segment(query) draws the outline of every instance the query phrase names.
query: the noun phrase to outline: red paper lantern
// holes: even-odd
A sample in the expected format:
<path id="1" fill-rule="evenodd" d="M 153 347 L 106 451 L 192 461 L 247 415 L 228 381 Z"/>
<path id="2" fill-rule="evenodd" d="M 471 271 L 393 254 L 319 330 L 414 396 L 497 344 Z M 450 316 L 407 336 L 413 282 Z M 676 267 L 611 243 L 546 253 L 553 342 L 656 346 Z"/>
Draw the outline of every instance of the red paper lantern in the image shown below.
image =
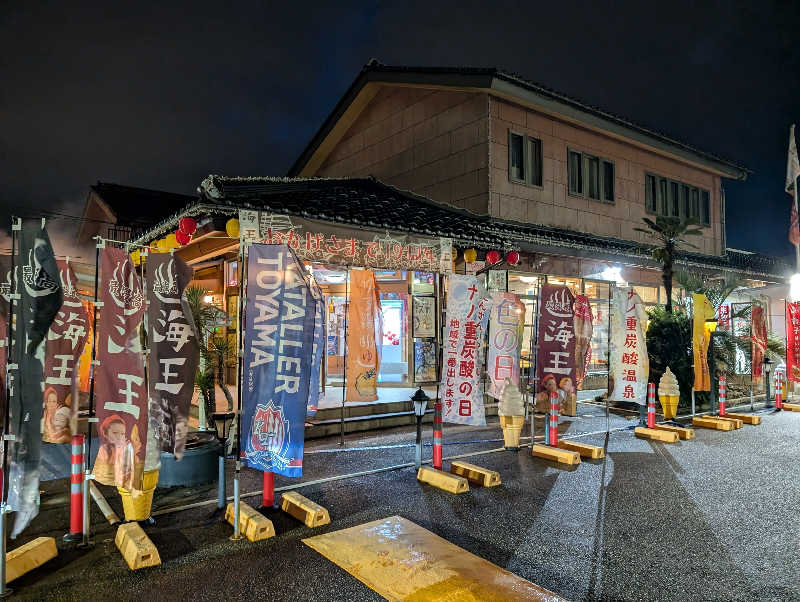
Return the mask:
<path id="1" fill-rule="evenodd" d="M 487 251 L 486 257 L 486 261 L 490 264 L 495 264 L 501 261 L 501 255 L 499 251 L 495 250 Z"/>
<path id="2" fill-rule="evenodd" d="M 194 234 L 197 228 L 197 224 L 196 220 L 190 217 L 184 217 L 179 220 L 179 230 L 184 233 L 188 235 Z"/>
<path id="3" fill-rule="evenodd" d="M 180 245 L 188 245 L 192 238 L 191 234 L 185 232 L 181 230 L 177 230 L 175 234 L 177 240 Z"/>
<path id="4" fill-rule="evenodd" d="M 519 252 L 515 251 L 509 251 L 506 256 L 506 261 L 509 265 L 514 266 L 518 265 L 520 261 L 520 256 Z"/>

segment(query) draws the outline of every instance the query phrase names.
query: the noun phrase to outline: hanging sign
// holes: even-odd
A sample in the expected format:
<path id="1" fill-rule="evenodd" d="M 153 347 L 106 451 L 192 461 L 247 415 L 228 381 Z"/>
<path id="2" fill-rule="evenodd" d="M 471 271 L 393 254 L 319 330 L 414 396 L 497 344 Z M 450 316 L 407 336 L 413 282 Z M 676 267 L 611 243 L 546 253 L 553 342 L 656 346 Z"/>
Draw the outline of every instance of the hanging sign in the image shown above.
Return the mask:
<path id="1" fill-rule="evenodd" d="M 767 333 L 766 324 L 763 307 L 753 302 L 751 312 L 751 328 L 752 350 L 752 357 L 751 366 L 753 379 L 760 380 L 763 375 L 763 362 L 767 344 Z"/>
<path id="2" fill-rule="evenodd" d="M 710 339 L 710 335 L 706 328 L 706 321 L 714 318 L 715 312 L 712 304 L 704 294 L 692 294 L 693 302 L 693 338 L 692 342 L 694 365 L 694 391 L 711 391 L 711 384 L 707 356 Z"/>
<path id="3" fill-rule="evenodd" d="M 248 210 L 241 210 L 239 215 L 241 240 L 248 242 L 257 240 L 266 244 L 287 244 L 300 260 L 398 270 L 402 269 L 444 273 L 452 273 L 452 238 L 428 238 L 368 229 L 363 227 L 349 228 L 323 222 Z"/>
<path id="4" fill-rule="evenodd" d="M 8 508 L 16 513 L 11 537 L 16 537 L 38 513 L 41 442 L 41 422 L 43 413 L 42 390 L 45 345 L 42 344 L 63 300 L 57 265 L 47 232 L 39 220 L 23 220 L 15 269 L 17 277 L 16 289 L 20 296 L 14 307 L 15 315 L 14 341 L 12 346 L 13 362 L 17 364 L 9 407 L 10 415 L 9 432 L 16 438 L 9 443 Z"/>
<path id="5" fill-rule="evenodd" d="M 315 315 L 317 305 L 307 281 L 305 269 L 286 245 L 251 244 L 249 248 L 247 266 L 246 310 L 244 328 L 244 352 L 242 412 L 242 457 L 249 467 L 290 477 L 302 477 L 304 431 L 311 379 Z"/>
<path id="6" fill-rule="evenodd" d="M 649 360 L 647 350 L 645 333 L 646 323 L 646 311 L 640 298 L 633 287 L 615 287 L 613 294 L 611 316 L 611 341 L 610 358 L 612 370 L 610 400 L 633 402 L 643 406 L 646 405 L 649 374 Z"/>
<path id="7" fill-rule="evenodd" d="M 148 379 L 150 403 L 150 424 L 159 450 L 174 454 L 177 460 L 182 459 L 188 428 L 189 411 L 194 388 L 194 378 L 199 362 L 199 344 L 192 317 L 184 292 L 193 276 L 193 269 L 178 257 L 166 254 L 151 254 L 147 262 L 148 338 L 150 349 L 148 364 Z"/>
<path id="8" fill-rule="evenodd" d="M 77 370 L 77 365 L 89 332 L 89 319 L 86 310 L 77 293 L 75 275 L 70 265 L 64 261 L 58 259 L 57 263 L 63 294 L 63 303 L 48 332 L 46 344 L 46 355 L 45 364 L 43 441 L 51 443 L 69 443 L 77 425 L 78 399 L 73 397 Z"/>
<path id="9" fill-rule="evenodd" d="M 538 411 L 549 411 L 550 393 L 556 392 L 559 398 L 560 412 L 572 416 L 576 415 L 576 390 L 574 308 L 574 296 L 568 287 L 562 285 L 544 284 L 541 289 L 539 306 L 540 312 L 538 335 L 538 352 L 536 356 L 537 374 L 539 385 L 539 392 L 536 397 L 536 406 Z"/>
<path id="10" fill-rule="evenodd" d="M 491 294 L 492 306 L 489 327 L 487 365 L 489 379 L 488 394 L 499 400 L 502 399 L 507 377 L 517 387 L 519 387 L 520 366 L 520 354 L 525 316 L 525 307 L 516 294 L 496 292 Z"/>
<path id="11" fill-rule="evenodd" d="M 787 378 L 791 381 L 800 382 L 800 303 L 786 303 L 786 314 L 787 350 Z"/>
<path id="12" fill-rule="evenodd" d="M 446 323 L 446 339 L 443 346 L 443 359 L 441 379 L 444 386 L 443 422 L 480 426 L 486 425 L 482 386 L 480 385 L 481 347 L 491 309 L 491 300 L 474 275 L 448 275 L 448 289 Z"/>
<path id="13" fill-rule="evenodd" d="M 377 401 L 377 380 L 381 359 L 381 348 L 379 344 L 383 338 L 382 314 L 375 275 L 371 270 L 351 270 L 349 274 L 350 280 L 350 296 L 347 309 L 346 364 L 346 400 L 360 402 Z"/>
<path id="14" fill-rule="evenodd" d="M 147 434 L 149 407 L 144 375 L 144 359 L 140 338 L 140 327 L 145 311 L 141 282 L 128 253 L 121 249 L 105 248 L 100 251 L 101 272 L 100 297 L 102 304 L 98 325 L 96 357 L 99 363 L 94 369 L 94 381 L 100 446 L 93 470 L 96 480 L 105 485 L 121 487 L 131 491 L 141 491 Z"/>

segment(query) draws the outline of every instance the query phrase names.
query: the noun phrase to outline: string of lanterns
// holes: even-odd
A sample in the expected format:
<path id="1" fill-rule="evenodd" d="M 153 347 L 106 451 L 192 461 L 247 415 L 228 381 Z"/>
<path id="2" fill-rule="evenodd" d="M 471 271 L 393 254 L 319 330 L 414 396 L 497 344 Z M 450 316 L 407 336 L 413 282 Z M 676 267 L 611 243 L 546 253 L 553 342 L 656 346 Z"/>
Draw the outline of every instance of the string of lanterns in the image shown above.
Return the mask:
<path id="1" fill-rule="evenodd" d="M 497 250 L 489 250 L 486 254 L 486 264 L 493 265 L 500 263 L 503 259 L 503 255 L 501 251 Z M 520 262 L 520 253 L 512 250 L 505 253 L 505 262 L 511 266 L 517 266 Z M 466 263 L 474 263 L 477 259 L 477 250 L 473 248 L 468 248 L 463 251 L 463 258 Z M 453 248 L 452 256 L 454 261 L 458 258 L 458 250 Z"/>

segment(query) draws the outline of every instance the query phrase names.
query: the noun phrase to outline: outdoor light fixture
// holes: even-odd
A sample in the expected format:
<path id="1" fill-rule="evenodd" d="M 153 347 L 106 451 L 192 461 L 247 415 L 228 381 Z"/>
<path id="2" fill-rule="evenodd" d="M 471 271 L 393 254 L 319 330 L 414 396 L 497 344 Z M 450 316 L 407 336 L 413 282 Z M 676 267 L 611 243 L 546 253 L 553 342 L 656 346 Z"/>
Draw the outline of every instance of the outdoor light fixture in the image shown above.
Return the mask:
<path id="1" fill-rule="evenodd" d="M 226 442 L 229 436 L 230 427 L 235 416 L 235 412 L 227 412 L 223 413 L 212 413 L 212 419 L 214 423 L 217 437 L 220 443 L 218 482 L 218 509 L 225 508 L 226 496 L 225 469 L 225 448 Z"/>
<path id="2" fill-rule="evenodd" d="M 202 298 L 204 302 L 209 304 L 213 303 L 213 296 L 211 295 L 206 295 Z"/>
<path id="3" fill-rule="evenodd" d="M 770 394 L 771 370 L 773 362 L 769 357 L 765 355 L 763 360 L 763 364 L 765 379 L 766 388 L 765 395 L 765 406 L 770 408 L 770 402 L 769 404 L 771 398 Z"/>
<path id="4" fill-rule="evenodd" d="M 421 466 L 422 444 L 422 419 L 429 403 L 430 399 L 426 394 L 420 386 L 411 399 L 413 403 L 417 424 L 416 447 L 416 467 L 418 470 Z"/>
<path id="5" fill-rule="evenodd" d="M 791 276 L 790 283 L 790 298 L 792 302 L 800 301 L 800 273 L 796 273 Z"/>
<path id="6" fill-rule="evenodd" d="M 617 267 L 609 266 L 602 271 L 601 276 L 604 280 L 614 281 L 615 282 L 625 282 L 622 278 L 621 272 L 621 268 Z"/>

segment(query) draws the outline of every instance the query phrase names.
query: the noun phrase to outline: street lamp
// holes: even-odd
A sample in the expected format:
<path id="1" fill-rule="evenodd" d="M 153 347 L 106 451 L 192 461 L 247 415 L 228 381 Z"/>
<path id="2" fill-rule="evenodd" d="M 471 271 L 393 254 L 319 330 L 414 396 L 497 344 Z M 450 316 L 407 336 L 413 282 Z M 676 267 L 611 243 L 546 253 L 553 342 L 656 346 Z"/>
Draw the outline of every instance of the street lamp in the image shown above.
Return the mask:
<path id="1" fill-rule="evenodd" d="M 430 399 L 426 394 L 420 386 L 411 399 L 414 406 L 414 411 L 416 418 L 417 427 L 416 442 L 416 468 L 418 471 L 421 466 L 422 450 L 422 419 L 429 403 Z"/>
<path id="2" fill-rule="evenodd" d="M 216 435 L 220 443 L 219 463 L 218 474 L 218 508 L 221 509 L 225 507 L 226 497 L 225 467 L 225 454 L 226 442 L 229 435 L 230 427 L 235 416 L 235 412 L 225 412 L 223 413 L 213 413 L 212 416 L 216 431 Z"/>
<path id="3" fill-rule="evenodd" d="M 770 400 L 770 386 L 771 370 L 773 362 L 771 361 L 769 357 L 765 355 L 764 358 L 763 363 L 765 378 L 766 389 L 765 402 L 765 407 L 771 407 Z"/>

